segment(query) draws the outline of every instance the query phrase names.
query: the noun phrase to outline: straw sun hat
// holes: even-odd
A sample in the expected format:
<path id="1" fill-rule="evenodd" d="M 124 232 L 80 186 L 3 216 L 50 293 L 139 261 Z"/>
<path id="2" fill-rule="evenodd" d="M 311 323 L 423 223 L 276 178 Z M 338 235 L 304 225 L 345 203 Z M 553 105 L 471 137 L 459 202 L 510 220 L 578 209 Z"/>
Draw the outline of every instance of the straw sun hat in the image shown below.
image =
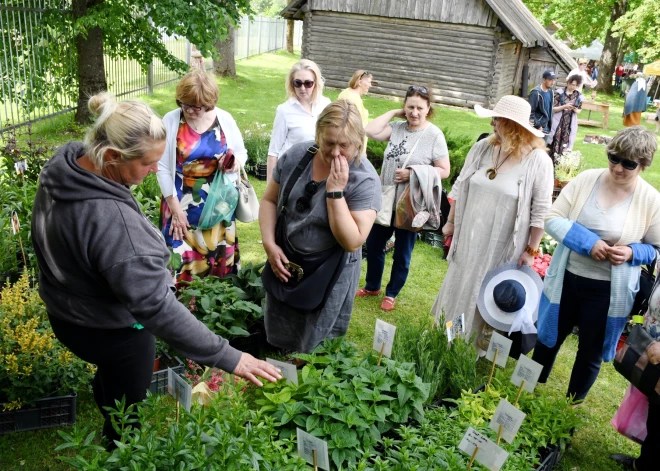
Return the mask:
<path id="1" fill-rule="evenodd" d="M 519 97 L 509 95 L 505 95 L 498 101 L 493 110 L 485 108 L 477 104 L 474 108 L 477 115 L 484 118 L 505 118 L 513 121 L 520 125 L 533 134 L 538 137 L 545 137 L 543 131 L 536 129 L 530 124 L 531 106 L 527 101 Z"/>

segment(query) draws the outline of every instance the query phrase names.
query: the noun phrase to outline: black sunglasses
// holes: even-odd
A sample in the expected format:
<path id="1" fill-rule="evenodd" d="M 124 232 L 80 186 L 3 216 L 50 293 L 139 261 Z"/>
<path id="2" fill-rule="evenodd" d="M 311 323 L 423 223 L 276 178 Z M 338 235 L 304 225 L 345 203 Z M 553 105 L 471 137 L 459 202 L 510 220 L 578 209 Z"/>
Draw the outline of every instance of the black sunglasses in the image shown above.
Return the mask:
<path id="1" fill-rule="evenodd" d="M 639 166 L 639 162 L 638 162 L 620 157 L 613 153 L 609 152 L 607 153 L 609 162 L 615 165 L 621 164 L 624 169 L 629 170 L 635 170 Z"/>
<path id="2" fill-rule="evenodd" d="M 409 96 L 416 92 L 421 93 L 427 96 L 428 96 L 428 89 L 423 86 L 419 86 L 413 85 L 408 88 L 407 96 Z"/>
<path id="3" fill-rule="evenodd" d="M 177 105 L 182 108 L 184 109 L 193 110 L 196 112 L 198 112 L 207 107 L 203 106 L 195 106 L 184 103 L 177 100 Z"/>
<path id="4" fill-rule="evenodd" d="M 367 71 L 365 71 L 361 74 L 360 79 L 366 76 L 372 75 Z"/>
<path id="5" fill-rule="evenodd" d="M 307 80 L 303 81 L 298 79 L 292 81 L 292 85 L 296 88 L 301 88 L 304 84 L 305 88 L 309 89 L 313 87 L 315 83 L 313 80 Z"/>
<path id="6" fill-rule="evenodd" d="M 296 202 L 296 207 L 297 211 L 303 211 L 309 208 L 311 199 L 318 190 L 321 182 L 311 181 L 306 184 L 304 189 L 305 195 L 299 198 Z"/>

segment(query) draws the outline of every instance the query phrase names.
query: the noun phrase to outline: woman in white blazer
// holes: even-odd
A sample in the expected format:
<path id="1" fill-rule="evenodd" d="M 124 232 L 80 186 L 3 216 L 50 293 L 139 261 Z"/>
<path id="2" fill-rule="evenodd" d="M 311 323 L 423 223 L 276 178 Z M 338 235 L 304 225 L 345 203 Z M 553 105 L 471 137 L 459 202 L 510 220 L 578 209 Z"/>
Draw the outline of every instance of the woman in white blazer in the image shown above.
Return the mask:
<path id="1" fill-rule="evenodd" d="M 238 180 L 240 167 L 247 162 L 247 154 L 241 133 L 232 116 L 227 112 L 216 107 L 219 91 L 214 78 L 202 70 L 193 69 L 181 79 L 176 89 L 176 99 L 178 108 L 166 114 L 163 120 L 167 134 L 165 151 L 159 163 L 158 179 L 163 196 L 161 207 L 161 230 L 172 253 L 171 266 L 176 278 L 178 288 L 180 281 L 191 281 L 193 275 L 202 276 L 212 275 L 221 277 L 237 271 L 239 260 L 238 242 L 234 220 L 228 225 L 222 222 L 208 230 L 202 230 L 197 227 L 212 182 L 218 168 L 231 166 L 226 173 L 233 182 Z"/>

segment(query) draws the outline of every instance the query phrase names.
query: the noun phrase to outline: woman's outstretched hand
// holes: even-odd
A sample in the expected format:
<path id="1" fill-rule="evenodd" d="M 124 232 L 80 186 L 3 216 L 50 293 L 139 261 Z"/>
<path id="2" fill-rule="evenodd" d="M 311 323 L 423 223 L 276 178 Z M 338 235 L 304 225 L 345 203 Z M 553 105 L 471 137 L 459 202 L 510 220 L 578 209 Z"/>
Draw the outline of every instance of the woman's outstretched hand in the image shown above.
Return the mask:
<path id="1" fill-rule="evenodd" d="M 261 388 L 264 384 L 256 377 L 260 377 L 274 383 L 282 378 L 280 370 L 267 362 L 257 359 L 251 355 L 246 353 L 242 353 L 240 360 L 233 372 L 236 375 L 248 380 Z"/>

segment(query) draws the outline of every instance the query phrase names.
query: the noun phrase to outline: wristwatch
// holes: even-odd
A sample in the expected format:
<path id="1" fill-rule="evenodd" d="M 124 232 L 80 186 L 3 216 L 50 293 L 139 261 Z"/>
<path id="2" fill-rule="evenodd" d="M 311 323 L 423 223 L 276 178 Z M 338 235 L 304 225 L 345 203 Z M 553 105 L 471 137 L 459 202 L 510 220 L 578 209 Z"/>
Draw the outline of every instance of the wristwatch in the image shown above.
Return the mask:
<path id="1" fill-rule="evenodd" d="M 340 199 L 344 197 L 344 191 L 333 191 L 331 192 L 326 192 L 326 198 L 335 199 Z"/>

